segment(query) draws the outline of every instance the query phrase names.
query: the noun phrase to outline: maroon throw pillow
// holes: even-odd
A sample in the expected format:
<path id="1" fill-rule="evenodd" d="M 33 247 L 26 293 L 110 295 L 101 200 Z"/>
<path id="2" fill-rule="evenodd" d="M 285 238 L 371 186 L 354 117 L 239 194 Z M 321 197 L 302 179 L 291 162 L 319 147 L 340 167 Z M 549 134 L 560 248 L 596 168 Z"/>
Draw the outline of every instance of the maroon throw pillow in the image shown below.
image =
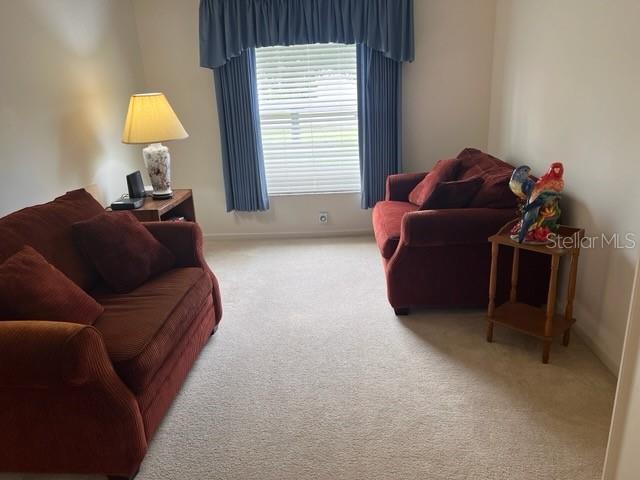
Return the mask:
<path id="1" fill-rule="evenodd" d="M 439 183 L 453 180 L 456 178 L 461 162 L 457 159 L 439 160 L 431 171 L 425 177 L 410 193 L 408 198 L 409 202 L 422 208 L 429 199 L 436 187 Z"/>
<path id="2" fill-rule="evenodd" d="M 129 212 L 105 212 L 91 219 L 76 223 L 72 226 L 74 240 L 77 246 L 92 263 L 107 285 L 117 293 L 127 293 L 146 282 L 149 278 L 172 268 L 175 261 L 174 255 L 163 245 Z"/>
<path id="3" fill-rule="evenodd" d="M 446 182 L 442 182 L 437 185 L 429 199 L 423 205 L 422 210 L 433 209 L 443 209 L 464 208 L 468 206 L 471 201 L 481 188 L 484 181 L 482 177 L 478 176 L 467 180 L 461 180 Z"/>
<path id="4" fill-rule="evenodd" d="M 48 262 L 43 256 L 30 246 L 25 246 L 0 265 L 0 318 L 7 320 L 38 320 L 61 321 L 91 325 L 102 313 L 104 308 L 60 271 Z"/>

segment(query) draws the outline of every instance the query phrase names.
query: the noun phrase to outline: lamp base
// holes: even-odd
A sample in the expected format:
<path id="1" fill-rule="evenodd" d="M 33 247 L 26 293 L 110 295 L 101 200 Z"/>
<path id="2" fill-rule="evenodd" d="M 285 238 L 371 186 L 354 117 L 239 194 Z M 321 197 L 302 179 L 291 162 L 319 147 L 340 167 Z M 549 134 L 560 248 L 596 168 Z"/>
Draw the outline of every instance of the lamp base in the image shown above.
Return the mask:
<path id="1" fill-rule="evenodd" d="M 171 189 L 170 162 L 169 148 L 159 143 L 153 143 L 142 149 L 144 161 L 153 187 L 153 198 L 160 199 L 164 199 L 173 197 L 173 193 Z"/>
<path id="2" fill-rule="evenodd" d="M 167 193 L 159 193 L 153 192 L 152 194 L 152 198 L 156 200 L 163 200 L 173 198 L 173 192 Z"/>

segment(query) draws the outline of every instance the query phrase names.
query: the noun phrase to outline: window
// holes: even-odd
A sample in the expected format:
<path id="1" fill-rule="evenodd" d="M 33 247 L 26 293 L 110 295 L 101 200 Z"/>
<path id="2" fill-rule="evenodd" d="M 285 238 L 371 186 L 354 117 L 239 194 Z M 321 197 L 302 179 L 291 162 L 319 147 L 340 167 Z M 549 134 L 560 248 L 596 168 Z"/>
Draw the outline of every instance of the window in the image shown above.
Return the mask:
<path id="1" fill-rule="evenodd" d="M 357 104 L 356 45 L 328 44 L 266 47 L 256 49 L 257 82 L 265 168 L 268 190 L 270 195 L 345 192 L 360 192 Z"/>

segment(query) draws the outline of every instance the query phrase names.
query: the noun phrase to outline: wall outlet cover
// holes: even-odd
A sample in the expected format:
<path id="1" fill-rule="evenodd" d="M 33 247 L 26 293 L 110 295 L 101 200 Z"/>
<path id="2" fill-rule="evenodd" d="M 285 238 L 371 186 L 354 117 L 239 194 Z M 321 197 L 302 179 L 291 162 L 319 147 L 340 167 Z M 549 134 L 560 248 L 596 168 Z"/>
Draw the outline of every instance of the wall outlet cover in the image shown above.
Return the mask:
<path id="1" fill-rule="evenodd" d="M 329 213 L 327 212 L 319 212 L 319 216 L 318 217 L 319 223 L 323 224 L 327 224 L 329 221 Z"/>

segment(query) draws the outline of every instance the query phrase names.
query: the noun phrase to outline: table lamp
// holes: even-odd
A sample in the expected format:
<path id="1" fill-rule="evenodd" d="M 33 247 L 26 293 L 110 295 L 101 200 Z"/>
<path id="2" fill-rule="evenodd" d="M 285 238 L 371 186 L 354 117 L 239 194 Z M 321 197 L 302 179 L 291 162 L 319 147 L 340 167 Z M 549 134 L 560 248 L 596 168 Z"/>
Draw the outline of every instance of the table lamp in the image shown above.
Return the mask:
<path id="1" fill-rule="evenodd" d="M 163 93 L 144 93 L 131 96 L 124 128 L 122 135 L 122 142 L 128 144 L 150 144 L 142 150 L 144 160 L 153 188 L 153 197 L 157 199 L 172 198 L 170 170 L 170 158 L 169 149 L 160 142 L 187 138 L 188 135 Z"/>

